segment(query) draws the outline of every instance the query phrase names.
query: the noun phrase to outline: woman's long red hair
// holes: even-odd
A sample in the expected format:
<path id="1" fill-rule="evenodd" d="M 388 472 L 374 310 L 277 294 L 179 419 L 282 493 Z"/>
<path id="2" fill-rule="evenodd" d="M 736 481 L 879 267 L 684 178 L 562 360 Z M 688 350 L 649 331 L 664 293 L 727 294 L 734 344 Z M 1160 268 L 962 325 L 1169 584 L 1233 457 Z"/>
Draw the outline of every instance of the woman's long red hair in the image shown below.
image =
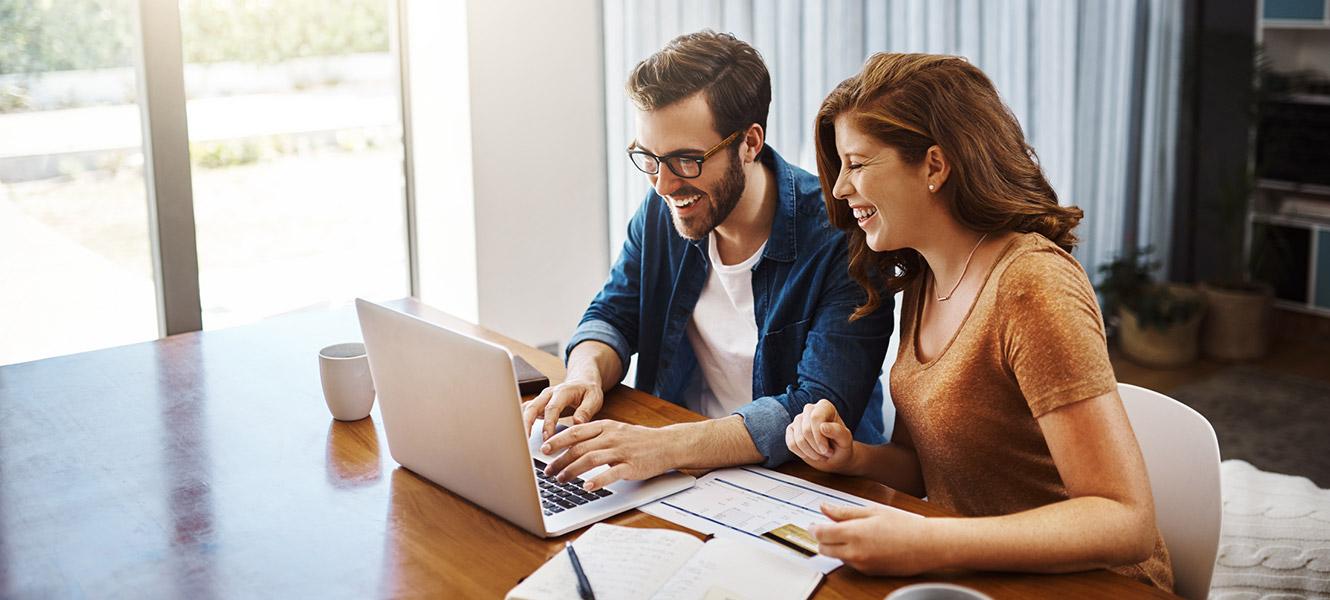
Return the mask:
<path id="1" fill-rule="evenodd" d="M 897 150 L 907 163 L 918 164 L 932 145 L 940 146 L 952 169 L 943 189 L 949 190 L 950 212 L 965 227 L 984 232 L 1007 230 L 1040 233 L 1069 252 L 1078 243 L 1073 231 L 1084 213 L 1077 207 L 1060 205 L 1017 121 L 984 73 L 963 58 L 946 55 L 879 53 L 868 58 L 861 72 L 838 85 L 823 102 L 815 120 L 816 157 L 824 200 L 832 224 L 848 233 L 850 274 L 867 292 L 867 302 L 853 313 L 851 320 L 870 314 L 880 306 L 883 292 L 894 294 L 919 276 L 925 266 L 918 252 L 910 248 L 880 253 L 872 251 L 846 203 L 831 194 L 842 167 L 835 143 L 834 120 L 846 114 L 860 130 Z"/>

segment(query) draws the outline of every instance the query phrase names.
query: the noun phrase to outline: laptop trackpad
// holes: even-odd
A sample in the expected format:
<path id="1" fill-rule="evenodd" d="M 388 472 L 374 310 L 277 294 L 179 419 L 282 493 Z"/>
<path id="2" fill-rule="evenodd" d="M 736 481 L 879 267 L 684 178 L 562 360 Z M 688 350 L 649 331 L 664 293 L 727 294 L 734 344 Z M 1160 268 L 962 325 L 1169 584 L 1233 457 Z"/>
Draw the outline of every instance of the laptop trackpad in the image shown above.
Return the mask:
<path id="1" fill-rule="evenodd" d="M 543 453 L 540 448 L 544 441 L 542 438 L 543 430 L 543 419 L 536 419 L 530 433 L 528 442 L 531 456 L 535 457 L 548 464 L 554 460 L 557 456 Z M 556 424 L 556 434 L 568 428 L 568 426 L 561 424 Z"/>

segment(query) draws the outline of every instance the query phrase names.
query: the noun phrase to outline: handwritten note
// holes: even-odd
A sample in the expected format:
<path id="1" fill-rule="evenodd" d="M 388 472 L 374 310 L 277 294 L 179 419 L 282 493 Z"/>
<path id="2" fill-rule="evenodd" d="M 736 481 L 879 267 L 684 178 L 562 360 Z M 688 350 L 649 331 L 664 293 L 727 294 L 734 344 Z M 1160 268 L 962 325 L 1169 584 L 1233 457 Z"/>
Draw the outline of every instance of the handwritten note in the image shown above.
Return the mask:
<path id="1" fill-rule="evenodd" d="M 732 541 L 717 539 L 704 543 L 690 535 L 675 531 L 596 524 L 574 542 L 581 562 L 598 600 L 667 600 L 705 598 L 724 599 L 777 599 L 802 600 L 809 597 L 821 578 L 821 573 L 802 567 L 779 556 L 758 552 Z M 507 594 L 509 600 L 578 600 L 576 577 L 565 551 L 552 558 Z"/>

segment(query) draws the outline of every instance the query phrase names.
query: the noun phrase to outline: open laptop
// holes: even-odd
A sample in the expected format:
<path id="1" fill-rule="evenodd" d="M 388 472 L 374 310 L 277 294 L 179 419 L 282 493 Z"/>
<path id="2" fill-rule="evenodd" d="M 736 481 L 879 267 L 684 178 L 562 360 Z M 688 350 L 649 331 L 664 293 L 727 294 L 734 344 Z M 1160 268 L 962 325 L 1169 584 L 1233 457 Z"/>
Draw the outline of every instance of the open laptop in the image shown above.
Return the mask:
<path id="1" fill-rule="evenodd" d="M 595 492 L 583 492 L 580 479 L 561 484 L 543 475 L 544 464 L 553 458 L 539 453 L 540 424 L 531 432 L 523 431 L 519 392 L 511 356 L 505 348 L 363 299 L 356 299 L 356 309 L 386 431 L 390 455 L 402 466 L 481 506 L 533 534 L 544 537 L 557 536 L 693 486 L 695 478 L 675 471 L 644 481 L 619 481 Z M 601 466 L 583 475 L 589 478 L 609 467 Z"/>

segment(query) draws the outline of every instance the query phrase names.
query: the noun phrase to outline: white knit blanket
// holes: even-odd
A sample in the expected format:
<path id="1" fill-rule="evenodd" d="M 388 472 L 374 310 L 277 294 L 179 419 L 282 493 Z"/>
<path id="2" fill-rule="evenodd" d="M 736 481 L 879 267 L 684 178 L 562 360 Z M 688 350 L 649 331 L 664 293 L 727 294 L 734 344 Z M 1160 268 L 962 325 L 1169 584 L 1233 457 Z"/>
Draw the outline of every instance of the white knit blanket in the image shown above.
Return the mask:
<path id="1" fill-rule="evenodd" d="M 1243 461 L 1230 459 L 1221 464 L 1223 500 L 1223 525 L 1210 598 L 1214 600 L 1297 600 L 1330 597 L 1330 490 L 1318 488 L 1306 478 L 1262 471 Z"/>

